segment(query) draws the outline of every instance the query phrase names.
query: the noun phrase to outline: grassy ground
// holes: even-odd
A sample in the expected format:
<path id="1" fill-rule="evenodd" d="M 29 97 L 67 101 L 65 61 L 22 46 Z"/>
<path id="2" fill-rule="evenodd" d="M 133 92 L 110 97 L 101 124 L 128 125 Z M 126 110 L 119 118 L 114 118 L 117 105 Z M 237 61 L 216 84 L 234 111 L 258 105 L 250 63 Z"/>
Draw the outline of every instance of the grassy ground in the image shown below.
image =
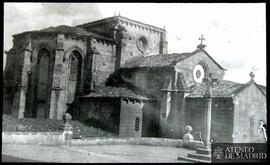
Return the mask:
<path id="1" fill-rule="evenodd" d="M 60 131 L 61 126 L 63 125 L 64 121 L 60 120 L 48 119 L 37 119 L 29 118 L 19 119 L 12 116 L 11 115 L 3 114 L 2 129 L 3 132 L 14 132 L 18 131 L 23 132 L 53 132 Z M 82 122 L 75 120 L 71 120 L 70 123 L 73 127 L 73 138 L 78 138 L 83 137 L 81 138 L 88 137 L 115 137 L 118 135 L 91 126 L 87 125 L 83 122 Z"/>

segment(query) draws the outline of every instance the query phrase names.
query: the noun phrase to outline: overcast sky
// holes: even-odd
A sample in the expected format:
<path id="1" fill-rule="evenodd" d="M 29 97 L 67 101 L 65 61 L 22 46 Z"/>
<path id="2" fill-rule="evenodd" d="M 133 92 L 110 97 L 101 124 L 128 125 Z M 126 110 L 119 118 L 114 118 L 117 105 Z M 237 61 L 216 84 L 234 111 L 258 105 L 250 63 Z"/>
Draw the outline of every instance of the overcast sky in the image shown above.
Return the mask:
<path id="1" fill-rule="evenodd" d="M 227 69 L 224 79 L 244 83 L 250 80 L 249 74 L 252 69 L 255 74 L 255 81 L 260 84 L 266 85 L 266 28 L 265 3 L 229 4 L 218 4 L 170 3 L 145 3 L 141 4 L 137 3 L 99 3 L 93 4 L 89 3 L 85 4 L 81 3 L 76 4 L 72 3 L 4 3 L 4 50 L 9 50 L 12 46 L 12 34 L 20 33 L 26 31 L 33 30 L 37 30 L 51 26 L 66 25 L 72 26 L 112 16 L 119 13 L 123 16 L 149 24 L 163 28 L 165 24 L 167 35 L 169 53 L 177 52 L 177 53 L 194 51 L 199 43 L 198 39 L 202 33 L 206 39 L 204 43 L 208 46 L 205 49 L 217 62 Z"/>

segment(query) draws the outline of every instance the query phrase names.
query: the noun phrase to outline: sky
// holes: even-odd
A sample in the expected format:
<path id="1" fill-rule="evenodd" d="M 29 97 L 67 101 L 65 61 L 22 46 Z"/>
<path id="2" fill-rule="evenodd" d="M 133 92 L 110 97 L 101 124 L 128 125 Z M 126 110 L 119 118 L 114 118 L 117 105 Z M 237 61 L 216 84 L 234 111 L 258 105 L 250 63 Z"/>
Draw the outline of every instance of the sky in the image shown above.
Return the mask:
<path id="1" fill-rule="evenodd" d="M 167 33 L 168 49 L 169 53 L 178 53 L 194 51 L 200 42 L 198 39 L 203 33 L 205 39 L 204 43 L 207 47 L 205 49 L 220 65 L 227 69 L 224 79 L 246 84 L 250 79 L 249 74 L 252 70 L 255 74 L 255 81 L 259 84 L 266 85 L 266 14 L 265 3 L 205 3 L 202 4 L 198 3 L 4 3 L 4 50 L 9 50 L 12 46 L 12 35 L 26 31 L 37 30 L 52 26 L 65 25 L 73 26 L 84 23 L 120 14 L 125 17 L 159 27 L 163 28 L 165 26 Z M 4 54 L 4 67 L 6 57 Z"/>

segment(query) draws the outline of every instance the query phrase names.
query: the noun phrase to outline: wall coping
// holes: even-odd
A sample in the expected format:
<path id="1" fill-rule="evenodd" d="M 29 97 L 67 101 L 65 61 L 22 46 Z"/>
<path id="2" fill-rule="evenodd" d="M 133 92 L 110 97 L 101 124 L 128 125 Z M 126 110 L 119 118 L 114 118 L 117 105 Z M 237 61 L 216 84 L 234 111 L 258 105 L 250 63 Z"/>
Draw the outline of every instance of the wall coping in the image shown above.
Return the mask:
<path id="1" fill-rule="evenodd" d="M 138 145 L 143 145 L 158 146 L 177 147 L 182 147 L 183 143 L 182 139 L 177 139 L 159 138 L 144 137 L 140 138 L 108 138 L 105 137 L 101 138 L 94 138 L 76 139 L 72 139 L 71 141 L 71 145 L 77 146 L 84 145 L 117 145 L 121 144 Z"/>
<path id="2" fill-rule="evenodd" d="M 33 145 L 44 145 L 51 146 L 64 145 L 65 143 L 65 136 L 63 132 L 2 132 L 2 144 L 14 144 Z"/>
<path id="3" fill-rule="evenodd" d="M 90 138 L 78 139 L 72 139 L 69 145 L 73 146 L 77 146 L 98 145 L 143 145 L 154 146 L 175 147 L 183 147 L 183 140 L 181 139 L 158 138 L 145 137 L 139 138 L 120 138 L 110 137 L 112 138 L 104 137 L 88 137 Z M 61 140 L 57 138 L 55 139 L 48 138 L 51 141 L 45 142 L 43 138 L 37 138 L 35 142 L 31 141 L 32 138 L 23 140 L 21 136 L 27 135 L 25 136 L 28 137 L 32 135 L 40 135 L 42 136 L 55 135 L 59 138 L 63 136 L 63 132 L 2 132 L 2 137 L 8 138 L 9 137 L 13 137 L 13 139 L 3 139 L 3 141 L 7 141 L 6 144 L 29 144 L 58 145 L 64 145 L 64 142 L 61 142 Z M 14 138 L 14 134 L 16 138 L 20 137 L 20 139 L 18 139 Z"/>

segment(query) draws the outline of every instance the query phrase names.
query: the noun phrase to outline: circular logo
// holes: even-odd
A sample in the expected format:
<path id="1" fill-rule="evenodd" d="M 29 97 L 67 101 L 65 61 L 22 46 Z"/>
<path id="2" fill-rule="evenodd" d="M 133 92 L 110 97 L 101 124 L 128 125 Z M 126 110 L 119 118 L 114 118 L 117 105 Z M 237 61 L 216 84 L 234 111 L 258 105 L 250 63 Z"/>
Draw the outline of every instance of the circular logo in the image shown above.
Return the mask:
<path id="1" fill-rule="evenodd" d="M 200 83 L 201 83 L 204 77 L 204 74 L 205 76 L 204 70 L 202 66 L 198 64 L 198 65 L 195 66 L 193 70 L 193 77 L 195 82 Z"/>

